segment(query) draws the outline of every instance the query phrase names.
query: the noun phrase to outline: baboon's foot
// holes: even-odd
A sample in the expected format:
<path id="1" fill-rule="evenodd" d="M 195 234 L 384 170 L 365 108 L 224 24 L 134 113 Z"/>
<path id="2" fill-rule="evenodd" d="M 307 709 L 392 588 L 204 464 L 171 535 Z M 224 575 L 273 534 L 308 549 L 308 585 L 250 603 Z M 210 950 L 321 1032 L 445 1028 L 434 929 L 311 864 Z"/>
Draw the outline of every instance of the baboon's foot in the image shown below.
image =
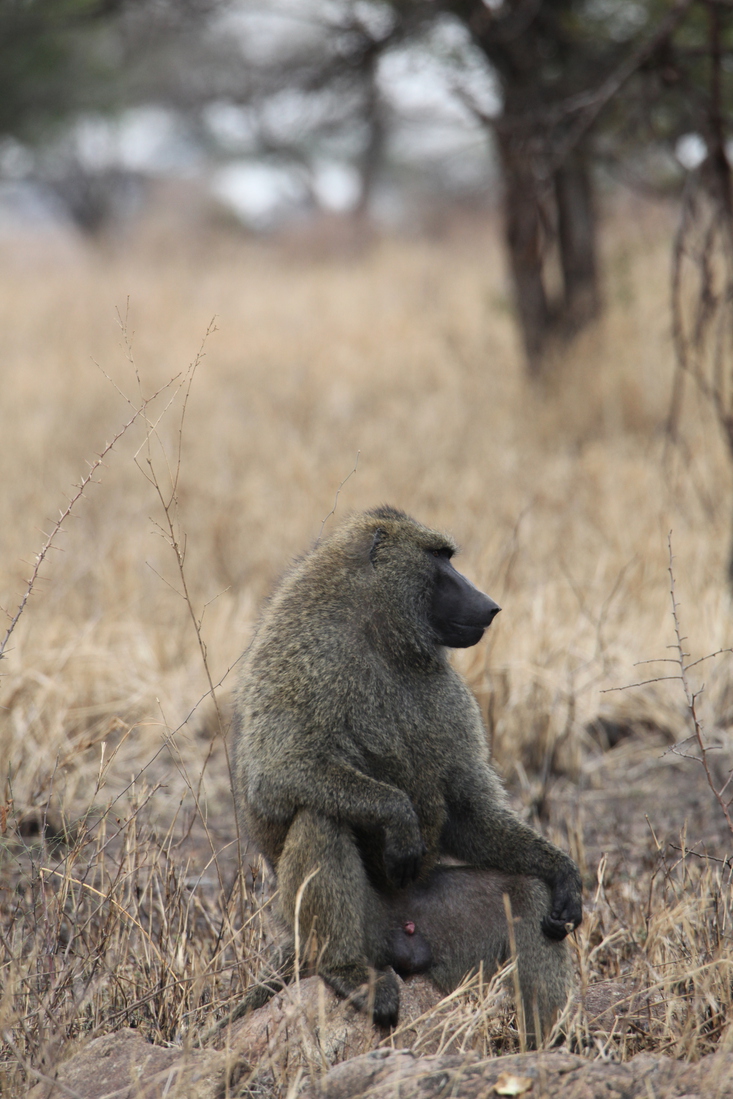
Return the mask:
<path id="1" fill-rule="evenodd" d="M 365 1012 L 371 1011 L 372 1020 L 375 1025 L 387 1028 L 396 1027 L 399 1011 L 399 987 L 396 975 L 393 970 L 389 969 L 375 971 L 364 965 L 354 965 L 334 967 L 321 972 L 321 975 L 337 994 L 345 999 L 360 1011 Z"/>

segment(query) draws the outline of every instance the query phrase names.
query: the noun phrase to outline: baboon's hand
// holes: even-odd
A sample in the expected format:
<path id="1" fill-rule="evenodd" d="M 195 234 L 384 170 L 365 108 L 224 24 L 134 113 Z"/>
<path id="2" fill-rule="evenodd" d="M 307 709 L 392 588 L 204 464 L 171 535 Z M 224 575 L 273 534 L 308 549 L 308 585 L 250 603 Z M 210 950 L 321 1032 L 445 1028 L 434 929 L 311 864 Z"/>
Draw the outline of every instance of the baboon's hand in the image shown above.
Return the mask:
<path id="1" fill-rule="evenodd" d="M 384 857 L 385 872 L 389 881 L 399 889 L 404 888 L 416 879 L 427 849 L 415 820 L 412 826 L 403 823 L 388 829 L 385 834 Z"/>
<path id="2" fill-rule="evenodd" d="M 582 919 L 582 885 L 577 867 L 570 861 L 568 866 L 563 868 L 556 878 L 552 888 L 551 914 L 543 918 L 542 929 L 547 937 L 556 941 L 562 940 L 579 925 Z"/>

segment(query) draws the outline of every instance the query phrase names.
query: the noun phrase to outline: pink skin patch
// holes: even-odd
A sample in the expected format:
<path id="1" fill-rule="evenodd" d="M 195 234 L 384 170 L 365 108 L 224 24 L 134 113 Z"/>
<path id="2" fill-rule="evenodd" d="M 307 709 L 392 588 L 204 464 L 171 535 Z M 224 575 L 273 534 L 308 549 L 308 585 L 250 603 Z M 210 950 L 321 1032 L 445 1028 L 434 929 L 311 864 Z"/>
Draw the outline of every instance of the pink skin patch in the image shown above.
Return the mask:
<path id="1" fill-rule="evenodd" d="M 416 929 L 414 921 L 406 921 L 404 925 L 404 929 L 405 933 L 409 935 L 413 935 Z"/>

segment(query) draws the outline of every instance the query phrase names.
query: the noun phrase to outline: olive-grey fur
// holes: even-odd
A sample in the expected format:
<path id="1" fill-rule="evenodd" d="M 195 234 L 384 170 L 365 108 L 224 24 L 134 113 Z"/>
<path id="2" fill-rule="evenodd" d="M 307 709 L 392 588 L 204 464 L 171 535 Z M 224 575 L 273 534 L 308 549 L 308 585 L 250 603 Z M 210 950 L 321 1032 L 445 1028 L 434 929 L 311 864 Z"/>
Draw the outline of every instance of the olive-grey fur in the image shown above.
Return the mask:
<path id="1" fill-rule="evenodd" d="M 402 950 L 394 957 L 395 928 L 402 928 L 408 920 L 429 944 L 432 957 L 427 974 L 444 994 L 453 991 L 467 975 L 477 971 L 481 964 L 487 978 L 513 956 L 503 896 L 509 897 L 525 1026 L 529 1046 L 536 1047 L 548 1036 L 573 987 L 572 964 L 566 942 L 551 939 L 542 932 L 542 921 L 549 905 L 549 889 L 536 878 L 490 870 L 453 866 L 439 866 L 425 883 L 418 883 L 396 895 L 378 894 L 379 905 L 370 921 L 371 942 L 367 945 L 377 965 L 391 964 L 413 972 L 405 963 L 406 938 L 402 938 Z"/>
<path id="2" fill-rule="evenodd" d="M 363 1007 L 369 998 L 376 1023 L 395 1024 L 399 1005 L 398 985 L 380 942 L 384 920 L 416 903 L 436 960 L 430 975 L 447 991 L 481 963 L 492 970 L 506 956 L 507 932 L 501 895 L 509 876 L 540 879 L 533 883 L 510 882 L 513 910 L 525 927 L 517 937 L 525 1002 L 538 1002 L 543 1029 L 566 1000 L 571 978 L 565 943 L 551 942 L 581 921 L 580 879 L 573 860 L 522 822 L 509 807 L 504 790 L 490 762 L 487 738 L 474 696 L 451 665 L 431 608 L 438 564 L 457 550 L 454 541 L 389 507 L 358 514 L 300 559 L 283 579 L 264 612 L 245 661 L 235 708 L 233 786 L 241 827 L 265 855 L 277 875 L 281 917 L 293 935 L 299 891 L 314 870 L 298 901 L 301 941 L 314 933 L 319 944 L 318 971 L 338 992 Z M 451 893 L 437 865 L 442 855 L 458 859 L 484 872 Z M 455 903 L 463 904 L 466 942 L 455 919 Z"/>

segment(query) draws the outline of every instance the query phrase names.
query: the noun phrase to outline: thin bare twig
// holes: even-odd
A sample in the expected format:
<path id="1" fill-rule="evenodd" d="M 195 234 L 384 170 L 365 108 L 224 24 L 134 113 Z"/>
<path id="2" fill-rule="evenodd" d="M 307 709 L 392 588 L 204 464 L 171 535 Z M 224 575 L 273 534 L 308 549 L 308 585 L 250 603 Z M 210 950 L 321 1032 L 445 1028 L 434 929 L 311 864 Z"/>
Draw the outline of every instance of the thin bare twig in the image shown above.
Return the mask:
<path id="1" fill-rule="evenodd" d="M 217 694 L 218 687 L 231 669 L 215 684 L 202 631 L 203 612 L 197 615 L 189 587 L 185 564 L 186 554 L 186 537 L 180 526 L 178 515 L 178 492 L 181 474 L 184 424 L 193 382 L 197 370 L 204 358 L 207 341 L 217 330 L 215 316 L 209 324 L 193 361 L 184 374 L 177 392 L 184 389 L 183 402 L 178 427 L 175 461 L 172 467 L 168 459 L 166 449 L 158 432 L 159 419 L 154 423 L 147 419 L 146 439 L 135 456 L 135 463 L 156 494 L 164 515 L 164 522 L 152 521 L 173 552 L 181 591 L 168 581 L 164 581 L 185 601 L 195 633 L 208 686 L 208 690 L 187 717 L 186 722 L 205 697 L 211 697 L 215 709 L 218 732 L 224 751 L 228 771 L 231 779 L 232 773 L 224 719 Z M 183 764 L 179 769 L 191 793 L 212 853 L 214 865 L 222 894 L 226 893 L 215 846 L 200 799 L 205 773 L 215 747 L 213 739 L 195 784 L 190 781 Z M 245 923 L 245 889 L 242 876 L 242 844 L 239 832 L 239 823 L 235 816 L 240 872 L 239 879 L 240 920 Z M 168 486 L 164 487 L 152 456 L 151 441 L 154 437 L 158 441 L 167 469 Z M 142 383 L 135 363 L 127 327 L 127 319 L 119 318 L 129 361 L 134 370 L 142 394 Z M 165 740 L 160 750 L 167 748 L 173 755 L 175 747 L 175 733 L 179 730 L 174 730 Z M 143 465 L 140 454 L 144 448 L 146 452 Z"/>
<path id="2" fill-rule="evenodd" d="M 361 451 L 357 451 L 355 462 L 352 469 L 338 486 L 332 508 L 323 520 L 316 540 L 316 544 L 320 543 L 324 528 L 329 518 L 334 515 L 336 510 L 340 493 L 346 483 L 357 471 L 358 463 Z"/>
<path id="3" fill-rule="evenodd" d="M 144 400 L 140 406 L 134 409 L 132 416 L 117 432 L 99 454 L 77 486 L 77 490 L 63 510 L 36 557 L 34 567 L 21 600 L 0 644 L 0 661 L 4 657 L 6 648 L 38 580 L 41 566 L 63 528 L 63 524 L 68 518 L 83 495 L 107 456 L 118 442 L 139 418 L 145 414 L 148 405 L 175 382 L 175 377 L 163 385 L 150 397 Z"/>
<path id="4" fill-rule="evenodd" d="M 732 648 L 722 648 L 694 660 L 689 660 L 689 654 L 683 646 L 687 638 L 682 634 L 674 575 L 672 544 L 672 531 L 668 535 L 668 569 L 670 586 L 671 610 L 674 626 L 675 643 L 671 647 L 677 654 L 673 657 L 654 658 L 637 662 L 634 666 L 655 663 L 672 663 L 678 668 L 677 674 L 661 675 L 621 686 L 603 689 L 600 693 L 612 693 L 663 682 L 676 681 L 681 682 L 692 727 L 691 735 L 669 747 L 668 751 L 682 758 L 693 760 L 703 767 L 708 785 L 720 807 L 730 831 L 733 836 L 733 820 L 729 808 L 730 802 L 725 800 L 724 794 L 733 779 L 732 773 L 721 787 L 717 786 L 709 764 L 709 754 L 717 747 L 706 743 L 698 713 L 697 703 L 704 690 L 704 685 L 696 692 L 691 688 L 688 673 L 708 659 L 733 652 Z M 682 751 L 682 746 L 694 744 L 696 751 Z"/>
<path id="5" fill-rule="evenodd" d="M 699 756 L 685 758 L 697 758 L 703 767 L 708 785 L 720 807 L 730 831 L 733 836 L 733 822 L 729 810 L 729 805 L 722 796 L 728 782 L 722 788 L 718 788 L 709 766 L 708 754 L 710 750 L 704 739 L 702 726 L 697 711 L 697 701 L 705 686 L 696 692 L 691 689 L 687 674 L 689 670 L 695 664 L 687 664 L 686 660 L 689 654 L 685 652 L 683 643 L 686 639 L 681 632 L 679 613 L 679 604 L 677 600 L 673 562 L 674 558 L 672 547 L 672 533 L 670 530 L 668 538 L 670 593 L 678 662 L 680 670 L 679 678 L 682 683 L 688 709 L 694 729 L 694 736 L 699 752 Z"/>
<path id="6" fill-rule="evenodd" d="M 655 677 L 642 681 L 638 681 L 630 684 L 626 684 L 622 686 L 602 689 L 599 693 L 612 693 L 618 691 L 623 691 L 660 682 L 675 680 L 680 680 L 681 676 L 677 675 L 671 676 L 661 676 Z"/>

